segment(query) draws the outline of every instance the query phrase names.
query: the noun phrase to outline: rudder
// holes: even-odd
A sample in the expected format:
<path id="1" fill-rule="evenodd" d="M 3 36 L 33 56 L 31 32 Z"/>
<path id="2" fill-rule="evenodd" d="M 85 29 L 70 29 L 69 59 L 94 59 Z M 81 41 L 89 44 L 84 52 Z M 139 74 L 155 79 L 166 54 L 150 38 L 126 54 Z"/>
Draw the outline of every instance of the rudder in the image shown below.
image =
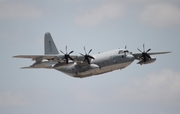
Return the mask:
<path id="1" fill-rule="evenodd" d="M 44 41 L 44 50 L 45 52 L 43 53 L 48 54 L 59 54 L 59 53 L 53 40 L 50 33 L 48 31 L 46 34 L 45 32 Z"/>

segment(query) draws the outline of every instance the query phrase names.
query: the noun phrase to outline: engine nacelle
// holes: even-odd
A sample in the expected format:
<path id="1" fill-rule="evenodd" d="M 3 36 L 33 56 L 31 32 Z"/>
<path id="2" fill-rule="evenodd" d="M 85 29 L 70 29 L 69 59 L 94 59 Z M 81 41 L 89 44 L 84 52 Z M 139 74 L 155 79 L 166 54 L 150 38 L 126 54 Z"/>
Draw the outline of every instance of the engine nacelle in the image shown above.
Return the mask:
<path id="1" fill-rule="evenodd" d="M 87 67 L 82 69 L 76 69 L 79 70 L 78 75 L 89 75 L 95 72 L 96 72 L 97 69 L 99 69 L 99 66 L 95 64 L 91 64 Z"/>
<path id="2" fill-rule="evenodd" d="M 71 65 L 75 62 L 70 62 L 67 64 L 64 62 L 60 63 L 58 63 L 53 66 L 53 68 L 57 69 L 66 67 Z"/>
<path id="3" fill-rule="evenodd" d="M 156 58 L 152 58 L 145 61 L 147 62 L 144 62 L 144 60 L 139 61 L 137 64 L 143 65 L 141 64 L 149 64 L 154 62 L 155 60 L 156 62 Z"/>

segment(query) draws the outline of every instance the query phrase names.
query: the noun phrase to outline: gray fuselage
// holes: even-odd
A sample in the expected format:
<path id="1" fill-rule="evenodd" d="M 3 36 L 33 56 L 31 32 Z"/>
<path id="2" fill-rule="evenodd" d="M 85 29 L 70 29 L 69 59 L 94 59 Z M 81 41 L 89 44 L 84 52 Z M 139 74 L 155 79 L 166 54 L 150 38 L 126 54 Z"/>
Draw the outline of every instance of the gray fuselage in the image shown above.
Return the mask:
<path id="1" fill-rule="evenodd" d="M 116 50 L 110 51 L 94 55 L 92 56 L 96 59 L 94 61 L 92 58 L 91 63 L 92 64 L 86 65 L 77 65 L 76 62 L 69 63 L 68 65 L 61 66 L 60 64 L 59 66 L 57 65 L 53 68 L 57 70 L 58 70 L 64 73 L 74 77 L 79 77 L 81 78 L 104 73 L 113 71 L 114 70 L 122 69 L 126 67 L 132 63 L 135 59 L 133 55 L 132 54 L 128 52 L 123 52 L 126 50 L 118 49 Z"/>

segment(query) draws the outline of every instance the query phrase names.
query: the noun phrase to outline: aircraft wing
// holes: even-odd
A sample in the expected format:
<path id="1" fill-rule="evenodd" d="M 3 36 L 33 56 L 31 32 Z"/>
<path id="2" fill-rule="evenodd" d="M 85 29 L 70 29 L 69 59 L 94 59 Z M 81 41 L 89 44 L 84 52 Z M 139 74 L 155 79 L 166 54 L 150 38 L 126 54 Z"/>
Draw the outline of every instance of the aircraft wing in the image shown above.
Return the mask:
<path id="1" fill-rule="evenodd" d="M 52 60 L 56 62 L 61 61 L 63 62 L 64 60 L 63 61 L 64 55 L 16 55 L 18 56 L 13 56 L 13 58 L 25 58 L 29 59 L 36 60 L 36 61 L 45 59 L 46 60 Z M 70 57 L 76 60 L 77 56 L 72 56 Z"/>
<path id="2" fill-rule="evenodd" d="M 171 53 L 171 51 L 167 52 L 156 52 L 148 53 L 148 55 L 152 55 L 163 54 Z M 142 55 L 142 53 L 136 53 L 132 54 L 135 58 L 136 59 L 140 59 L 140 58 Z"/>
<path id="3" fill-rule="evenodd" d="M 24 58 L 31 59 L 35 61 L 41 61 L 45 59 L 46 60 L 51 60 L 57 62 L 65 62 L 64 55 L 16 55 L 18 56 L 13 56 L 13 58 Z M 80 56 L 75 55 L 71 55 L 71 59 L 72 58 L 74 62 L 76 62 L 77 65 L 81 66 L 85 66 L 89 65 L 87 61 L 83 61 L 84 59 L 84 57 L 80 55 Z"/>
<path id="4" fill-rule="evenodd" d="M 157 52 L 147 53 L 150 55 L 154 55 L 161 54 L 172 53 L 170 51 L 168 52 Z"/>
<path id="5" fill-rule="evenodd" d="M 16 58 L 25 58 L 34 60 L 41 59 L 41 60 L 44 59 L 49 59 L 56 58 L 58 56 L 56 55 L 19 55 L 15 56 L 12 57 Z"/>

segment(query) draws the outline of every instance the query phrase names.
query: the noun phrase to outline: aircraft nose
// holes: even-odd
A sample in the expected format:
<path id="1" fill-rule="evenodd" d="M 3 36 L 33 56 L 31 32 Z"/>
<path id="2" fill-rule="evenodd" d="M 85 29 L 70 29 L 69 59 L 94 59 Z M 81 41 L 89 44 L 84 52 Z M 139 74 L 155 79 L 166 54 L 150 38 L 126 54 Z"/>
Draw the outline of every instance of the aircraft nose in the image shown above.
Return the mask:
<path id="1" fill-rule="evenodd" d="M 130 61 L 134 61 L 135 59 L 133 55 L 127 55 L 127 59 Z"/>

